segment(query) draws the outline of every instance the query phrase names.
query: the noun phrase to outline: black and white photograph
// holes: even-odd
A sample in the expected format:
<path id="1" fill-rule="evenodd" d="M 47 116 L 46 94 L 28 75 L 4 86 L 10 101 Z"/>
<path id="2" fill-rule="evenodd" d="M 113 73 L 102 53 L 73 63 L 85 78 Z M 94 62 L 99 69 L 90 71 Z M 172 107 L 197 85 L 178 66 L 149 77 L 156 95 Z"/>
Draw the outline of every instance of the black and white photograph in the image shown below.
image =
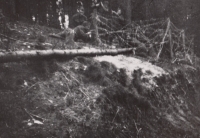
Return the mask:
<path id="1" fill-rule="evenodd" d="M 0 138 L 200 138 L 200 0 L 0 0 Z"/>

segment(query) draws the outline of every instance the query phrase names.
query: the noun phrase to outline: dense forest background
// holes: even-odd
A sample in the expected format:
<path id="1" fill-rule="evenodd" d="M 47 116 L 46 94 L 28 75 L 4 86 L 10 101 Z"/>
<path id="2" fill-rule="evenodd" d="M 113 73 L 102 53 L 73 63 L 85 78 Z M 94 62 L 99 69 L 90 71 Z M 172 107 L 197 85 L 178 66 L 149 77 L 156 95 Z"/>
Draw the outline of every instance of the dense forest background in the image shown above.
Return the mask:
<path id="1" fill-rule="evenodd" d="M 170 18 L 173 23 L 180 29 L 184 29 L 189 36 L 194 37 L 194 41 L 196 50 L 195 50 L 197 55 L 200 55 L 200 47 L 198 46 L 200 42 L 199 36 L 200 34 L 200 27 L 199 23 L 200 19 L 200 9 L 199 11 L 200 4 L 200 0 L 127 0 L 121 1 L 123 0 L 106 0 L 109 1 L 109 9 L 116 11 L 119 6 L 122 10 L 122 14 L 127 21 L 148 20 L 154 18 Z M 76 12 L 77 2 L 78 0 L 33 0 L 35 1 L 29 0 L 0 0 L 0 7 L 3 11 L 6 16 L 16 20 L 21 20 L 33 22 L 33 16 L 36 22 L 40 24 L 55 27 L 59 27 L 58 14 L 60 11 L 64 16 L 65 14 L 69 15 L 69 21 Z M 84 4 L 85 11 L 85 15 L 89 18 L 91 16 L 92 10 L 91 6 L 92 0 L 81 0 Z"/>

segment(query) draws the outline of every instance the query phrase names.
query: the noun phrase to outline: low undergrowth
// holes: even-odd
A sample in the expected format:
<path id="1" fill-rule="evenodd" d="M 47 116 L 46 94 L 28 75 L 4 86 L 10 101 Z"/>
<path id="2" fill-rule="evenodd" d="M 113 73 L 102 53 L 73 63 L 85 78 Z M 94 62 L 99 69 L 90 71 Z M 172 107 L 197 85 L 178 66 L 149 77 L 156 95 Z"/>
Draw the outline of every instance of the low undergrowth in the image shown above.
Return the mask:
<path id="1" fill-rule="evenodd" d="M 139 138 L 156 137 L 170 138 L 173 137 L 180 138 L 184 137 L 191 138 L 199 137 L 199 129 L 200 119 L 198 116 L 199 111 L 198 106 L 198 91 L 199 87 L 197 84 L 198 79 L 195 77 L 200 71 L 183 71 L 179 69 L 173 71 L 167 75 L 153 78 L 157 85 L 150 89 L 145 86 L 149 80 L 143 78 L 142 74 L 151 74 L 152 71 L 144 72 L 140 69 L 133 71 L 131 79 L 126 73 L 126 69 L 121 69 L 106 61 L 99 62 L 91 58 L 78 57 L 71 60 L 63 62 L 54 60 L 37 62 L 33 61 L 18 63 L 8 63 L 1 65 L 0 80 L 0 106 L 1 110 L 0 115 L 0 137 L 5 138 L 9 137 L 32 138 L 44 138 L 48 137 L 63 138 L 86 138 L 116 138 L 135 137 Z"/>

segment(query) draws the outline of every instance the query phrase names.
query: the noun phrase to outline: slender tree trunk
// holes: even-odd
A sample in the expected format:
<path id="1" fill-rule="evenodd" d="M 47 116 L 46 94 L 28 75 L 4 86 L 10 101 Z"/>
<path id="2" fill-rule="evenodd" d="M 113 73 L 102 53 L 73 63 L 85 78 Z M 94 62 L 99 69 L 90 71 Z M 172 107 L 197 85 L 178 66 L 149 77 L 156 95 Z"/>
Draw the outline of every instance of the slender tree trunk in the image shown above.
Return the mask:
<path id="1" fill-rule="evenodd" d="M 126 0 L 126 9 L 127 7 L 126 12 L 126 23 L 129 24 L 131 23 L 132 13 L 132 4 L 131 0 Z"/>
<path id="2" fill-rule="evenodd" d="M 99 37 L 98 29 L 97 20 L 97 15 L 98 17 L 97 12 L 97 10 L 98 9 L 94 8 L 93 13 L 93 18 L 92 16 L 93 20 L 92 18 L 93 22 L 94 31 L 93 35 L 94 39 L 93 37 L 94 41 L 95 46 L 96 45 L 98 45 L 102 42 L 101 41 Z"/>
<path id="3" fill-rule="evenodd" d="M 156 58 L 156 60 L 158 60 L 163 49 L 164 43 L 165 40 L 170 28 L 170 19 L 168 17 L 168 22 L 166 31 L 165 32 L 164 36 L 160 45 L 160 48 L 158 54 Z"/>
<path id="4" fill-rule="evenodd" d="M 171 31 L 171 27 L 169 30 L 169 34 L 170 48 L 170 56 L 173 61 L 174 56 L 173 47 L 172 38 Z"/>
<path id="5" fill-rule="evenodd" d="M 20 9 L 19 4 L 19 0 L 14 0 L 14 10 L 15 18 L 18 19 L 19 17 L 19 7 Z"/>
<path id="6" fill-rule="evenodd" d="M 186 55 L 186 51 L 185 38 L 185 31 L 183 29 L 182 34 L 182 38 L 183 44 L 184 56 Z"/>
<path id="7" fill-rule="evenodd" d="M 16 15 L 16 0 L 13 0 L 11 4 L 12 10 L 12 16 Z"/>

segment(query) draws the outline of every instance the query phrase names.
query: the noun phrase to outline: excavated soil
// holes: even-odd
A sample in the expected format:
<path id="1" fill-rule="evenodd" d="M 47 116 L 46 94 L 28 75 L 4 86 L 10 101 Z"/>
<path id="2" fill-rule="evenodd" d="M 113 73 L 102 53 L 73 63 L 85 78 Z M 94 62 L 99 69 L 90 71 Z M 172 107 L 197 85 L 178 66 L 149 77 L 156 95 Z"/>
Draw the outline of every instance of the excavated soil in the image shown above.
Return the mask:
<path id="1" fill-rule="evenodd" d="M 197 76 L 200 72 L 189 69 L 183 71 L 175 66 L 173 71 L 169 72 L 157 66 L 149 64 L 149 69 L 141 68 L 141 64 L 134 63 L 136 68 L 128 68 L 131 57 L 119 56 L 114 57 L 108 56 L 106 57 L 100 57 L 90 58 L 78 57 L 64 61 L 44 61 L 38 62 L 30 61 L 19 63 L 6 63 L 1 65 L 0 82 L 1 105 L 0 122 L 1 128 L 0 130 L 2 138 L 13 137 L 28 138 L 63 137 L 78 137 L 87 137 L 96 138 L 105 137 L 109 138 L 113 137 L 161 137 L 168 138 L 175 137 L 179 138 L 186 137 L 199 137 L 199 126 L 200 122 L 198 105 L 199 97 L 198 91 L 199 89 Z M 119 62 L 107 61 L 109 58 L 121 60 Z M 138 59 L 131 58 L 133 62 Z M 144 62 L 143 68 L 148 63 Z"/>
<path id="2" fill-rule="evenodd" d="M 156 63 L 155 65 L 141 59 L 119 55 L 117 56 L 104 56 L 91 58 L 81 57 L 76 57 L 72 59 L 57 60 L 53 59 L 46 61 L 27 61 L 15 63 L 5 63 L 0 65 L 0 130 L 0 137 L 3 138 L 136 138 L 196 138 L 200 137 L 200 115 L 199 101 L 200 97 L 199 92 L 200 88 L 199 83 L 200 70 L 197 62 L 196 68 L 188 65 L 178 65 L 165 62 Z M 29 50 L 34 49 L 28 44 L 37 41 L 37 35 L 42 34 L 46 34 L 60 31 L 44 27 L 25 24 L 17 23 L 15 28 L 18 32 L 13 37 L 21 41 L 13 41 L 10 46 L 11 50 Z M 47 42 L 63 46 L 62 42 L 53 40 L 47 37 Z M 30 43 L 23 43 L 26 41 Z"/>

